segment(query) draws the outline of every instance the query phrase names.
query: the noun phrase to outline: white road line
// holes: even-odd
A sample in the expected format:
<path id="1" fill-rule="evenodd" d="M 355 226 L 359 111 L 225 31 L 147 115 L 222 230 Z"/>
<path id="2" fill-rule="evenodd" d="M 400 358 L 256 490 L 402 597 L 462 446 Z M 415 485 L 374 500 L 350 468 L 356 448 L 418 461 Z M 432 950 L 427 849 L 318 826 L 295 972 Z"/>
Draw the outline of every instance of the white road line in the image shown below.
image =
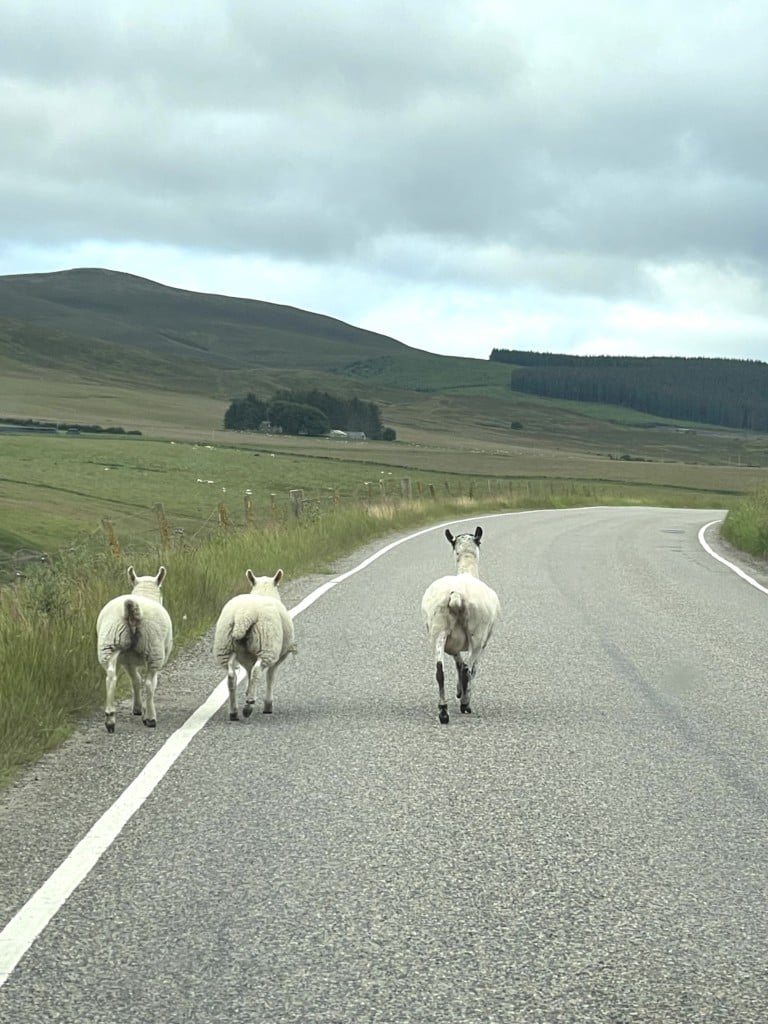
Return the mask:
<path id="1" fill-rule="evenodd" d="M 723 520 L 715 520 L 701 527 L 698 534 L 698 539 L 701 545 L 709 555 L 727 567 L 752 586 L 763 593 L 768 595 L 768 589 L 763 586 L 739 567 L 714 551 L 705 539 L 706 530 Z"/>
<path id="2" fill-rule="evenodd" d="M 81 882 L 85 879 L 131 818 L 147 799 L 197 734 L 218 710 L 227 698 L 227 686 L 224 678 L 202 705 L 165 742 L 136 778 L 104 813 L 65 859 L 0 932 L 0 988 L 6 982 L 22 958 Z M 454 519 L 421 530 L 388 544 L 350 570 L 335 577 L 312 592 L 288 612 L 293 619 L 330 590 L 400 545 L 430 532 L 458 523 L 545 511 L 586 511 L 582 508 L 570 510 L 526 510 Z M 717 521 L 713 521 L 700 529 L 698 536 L 701 545 L 707 552 L 764 593 L 768 591 L 737 567 L 714 552 L 704 538 L 705 531 Z"/>

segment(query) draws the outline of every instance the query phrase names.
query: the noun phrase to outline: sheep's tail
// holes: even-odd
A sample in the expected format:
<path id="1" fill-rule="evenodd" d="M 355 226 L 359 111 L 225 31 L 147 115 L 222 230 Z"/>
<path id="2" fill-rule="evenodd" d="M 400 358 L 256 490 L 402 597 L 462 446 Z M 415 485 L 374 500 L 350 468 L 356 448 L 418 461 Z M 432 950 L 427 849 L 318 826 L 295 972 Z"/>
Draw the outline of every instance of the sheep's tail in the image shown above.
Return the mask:
<path id="1" fill-rule="evenodd" d="M 447 602 L 447 606 L 448 610 L 458 616 L 462 614 L 465 606 L 464 602 L 464 598 L 461 592 L 456 590 L 450 592 Z"/>
<path id="2" fill-rule="evenodd" d="M 142 613 L 139 604 L 131 598 L 126 598 L 124 602 L 124 619 L 131 633 L 132 637 L 137 633 L 142 621 Z"/>

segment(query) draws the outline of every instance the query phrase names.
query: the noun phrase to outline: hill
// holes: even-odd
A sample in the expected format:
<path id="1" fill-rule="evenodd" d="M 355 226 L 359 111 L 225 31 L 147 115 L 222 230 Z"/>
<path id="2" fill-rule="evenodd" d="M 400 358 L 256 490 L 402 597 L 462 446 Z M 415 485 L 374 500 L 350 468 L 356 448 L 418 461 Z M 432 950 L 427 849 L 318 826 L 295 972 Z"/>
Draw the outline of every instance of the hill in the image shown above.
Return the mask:
<path id="1" fill-rule="evenodd" d="M 407 381 L 427 390 L 440 383 L 446 358 L 421 352 L 389 337 L 355 327 L 328 316 L 263 301 L 192 292 L 162 285 L 136 276 L 108 270 L 84 268 L 45 274 L 0 276 L 0 362 L 17 369 L 69 370 L 104 380 L 129 380 L 132 376 L 153 377 L 161 384 L 223 396 L 231 393 L 234 384 L 255 383 L 266 369 L 270 383 L 295 381 L 295 372 L 348 377 L 363 383 L 375 380 L 387 386 Z M 471 373 L 484 383 L 502 378 L 485 360 L 477 359 Z"/>
<path id="2" fill-rule="evenodd" d="M 377 403 L 385 425 L 394 427 L 401 442 L 465 451 L 493 451 L 514 461 L 520 451 L 572 450 L 615 458 L 766 465 L 764 436 L 692 424 L 687 415 L 662 417 L 596 398 L 591 403 L 576 394 L 558 398 L 510 389 L 510 364 L 478 352 L 478 358 L 459 358 L 426 353 L 382 334 L 363 330 L 328 316 L 263 301 L 191 292 L 112 270 L 84 268 L 44 274 L 0 276 L 0 417 L 20 417 L 122 428 L 158 437 L 200 438 L 220 431 L 230 401 L 251 392 L 266 399 L 279 389 L 317 389 Z"/>

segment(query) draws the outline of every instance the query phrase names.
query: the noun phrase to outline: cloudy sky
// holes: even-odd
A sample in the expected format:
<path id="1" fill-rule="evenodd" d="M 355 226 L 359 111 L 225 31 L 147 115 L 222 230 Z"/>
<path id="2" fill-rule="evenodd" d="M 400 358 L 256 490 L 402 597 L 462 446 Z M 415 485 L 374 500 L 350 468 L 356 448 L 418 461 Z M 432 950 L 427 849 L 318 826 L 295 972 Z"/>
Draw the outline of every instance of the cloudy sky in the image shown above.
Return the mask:
<path id="1" fill-rule="evenodd" d="M 3 4 L 0 46 L 0 275 L 95 266 L 125 271 L 180 288 L 263 299 L 328 314 L 430 351 L 486 357 L 493 347 L 585 354 L 692 355 L 768 359 L 768 4 L 763 0 L 642 0 L 543 0 L 518 4 L 503 0 L 102 0 L 27 0 Z"/>

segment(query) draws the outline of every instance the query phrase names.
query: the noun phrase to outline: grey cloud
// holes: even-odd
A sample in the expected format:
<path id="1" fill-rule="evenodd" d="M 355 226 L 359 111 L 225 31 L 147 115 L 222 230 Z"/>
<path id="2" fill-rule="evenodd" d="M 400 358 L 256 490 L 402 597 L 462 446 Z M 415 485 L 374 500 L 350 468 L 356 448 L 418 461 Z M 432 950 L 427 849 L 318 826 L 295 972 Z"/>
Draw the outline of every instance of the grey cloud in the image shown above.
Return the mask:
<path id="1" fill-rule="evenodd" d="M 546 0 L 521 10 L 488 2 L 326 4 L 205 2 L 162 5 L 29 0 L 6 11 L 0 43 L 1 83 L 9 102 L 0 106 L 0 192 L 4 239 L 55 245 L 78 238 L 184 247 L 206 253 L 245 254 L 323 265 L 357 264 L 405 281 L 462 282 L 494 292 L 524 285 L 552 295 L 654 298 L 644 265 L 698 260 L 720 266 L 747 260 L 762 283 L 768 267 L 768 148 L 761 107 L 768 80 L 768 11 L 763 3 L 646 3 L 640 7 Z"/>

